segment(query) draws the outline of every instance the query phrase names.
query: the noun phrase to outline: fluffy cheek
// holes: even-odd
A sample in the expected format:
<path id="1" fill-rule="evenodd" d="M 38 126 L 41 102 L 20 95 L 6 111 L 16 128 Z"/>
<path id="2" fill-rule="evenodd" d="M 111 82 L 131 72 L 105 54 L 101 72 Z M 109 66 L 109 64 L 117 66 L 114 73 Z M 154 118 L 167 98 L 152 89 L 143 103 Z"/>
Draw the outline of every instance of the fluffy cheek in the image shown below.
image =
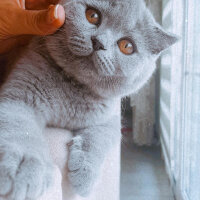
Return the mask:
<path id="1" fill-rule="evenodd" d="M 68 38 L 68 47 L 72 53 L 78 56 L 88 56 L 93 53 L 92 43 L 88 36 L 86 37 L 82 35 L 74 34 Z"/>
<path id="2" fill-rule="evenodd" d="M 67 45 L 70 51 L 74 54 L 78 56 L 87 56 L 91 54 L 93 50 L 92 45 L 91 37 L 92 33 L 91 32 L 91 28 L 89 27 L 85 17 L 85 7 L 75 1 L 76 3 L 77 4 L 71 3 L 66 8 L 66 13 L 65 30 L 67 37 Z"/>
<path id="3" fill-rule="evenodd" d="M 140 65 L 138 67 L 136 71 L 135 69 L 135 73 L 131 73 L 133 74 L 132 77 L 132 81 L 131 79 L 132 85 L 131 83 L 132 87 L 134 84 L 134 90 L 137 91 L 143 87 L 149 80 L 152 76 L 155 71 L 156 67 L 155 63 L 150 60 L 146 62 L 144 62 Z"/>
<path id="4" fill-rule="evenodd" d="M 134 58 L 128 57 L 125 59 L 118 59 L 118 67 L 119 71 L 118 74 L 122 74 L 123 80 L 120 87 L 123 94 L 128 94 L 133 93 L 137 91 L 149 80 L 156 68 L 155 65 L 154 60 L 148 58 L 143 56 L 139 56 L 139 54 L 136 58 L 136 55 Z"/>

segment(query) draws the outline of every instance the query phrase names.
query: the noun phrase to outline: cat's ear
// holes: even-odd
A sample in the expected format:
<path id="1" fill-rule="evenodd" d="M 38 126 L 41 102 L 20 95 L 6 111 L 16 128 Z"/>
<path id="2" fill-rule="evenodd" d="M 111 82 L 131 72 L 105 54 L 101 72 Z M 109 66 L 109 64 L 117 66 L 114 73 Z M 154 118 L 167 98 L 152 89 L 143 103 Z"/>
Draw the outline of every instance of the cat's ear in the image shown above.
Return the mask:
<path id="1" fill-rule="evenodd" d="M 152 34 L 151 35 L 148 40 L 149 45 L 149 50 L 150 50 L 152 54 L 159 54 L 163 51 L 168 48 L 179 40 L 179 39 L 176 35 L 169 33 L 162 29 L 159 25 L 155 25 L 148 34 Z"/>

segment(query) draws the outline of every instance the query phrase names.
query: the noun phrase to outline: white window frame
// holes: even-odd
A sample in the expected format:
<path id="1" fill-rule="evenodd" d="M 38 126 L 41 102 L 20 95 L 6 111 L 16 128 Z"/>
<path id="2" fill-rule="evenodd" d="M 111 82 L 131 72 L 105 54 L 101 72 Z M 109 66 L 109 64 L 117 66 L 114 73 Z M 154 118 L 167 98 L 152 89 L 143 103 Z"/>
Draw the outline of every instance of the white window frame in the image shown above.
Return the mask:
<path id="1" fill-rule="evenodd" d="M 164 153 L 168 172 L 177 200 L 200 200 L 200 168 L 199 170 L 200 162 L 200 22 L 200 0 L 163 0 L 164 7 L 163 10 L 163 19 L 170 11 L 171 19 L 171 30 L 182 38 L 180 40 L 172 49 L 170 55 L 171 61 L 170 100 L 170 131 L 167 135 L 169 136 L 169 142 L 167 143 L 162 128 L 160 125 L 163 151 L 169 153 Z M 163 108 L 162 104 L 160 104 L 160 110 L 164 109 Z M 162 82 L 162 74 L 161 76 L 161 84 Z M 162 60 L 161 62 L 161 69 L 162 67 Z"/>

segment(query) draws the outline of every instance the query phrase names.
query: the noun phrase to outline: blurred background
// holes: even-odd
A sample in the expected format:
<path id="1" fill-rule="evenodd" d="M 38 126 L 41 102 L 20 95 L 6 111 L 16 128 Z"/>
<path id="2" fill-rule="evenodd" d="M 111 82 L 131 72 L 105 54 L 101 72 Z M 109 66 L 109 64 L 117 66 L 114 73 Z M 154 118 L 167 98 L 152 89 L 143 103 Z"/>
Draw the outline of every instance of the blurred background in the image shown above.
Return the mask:
<path id="1" fill-rule="evenodd" d="M 122 122 L 123 126 L 122 131 L 123 137 L 121 155 L 121 200 L 199 200 L 200 198 L 200 129 L 200 24 L 200 0 L 147 0 L 146 2 L 153 13 L 157 21 L 167 30 L 181 37 L 180 41 L 171 48 L 163 53 L 157 64 L 158 70 L 151 79 L 149 84 L 143 87 L 138 94 L 126 98 L 122 100 Z"/>

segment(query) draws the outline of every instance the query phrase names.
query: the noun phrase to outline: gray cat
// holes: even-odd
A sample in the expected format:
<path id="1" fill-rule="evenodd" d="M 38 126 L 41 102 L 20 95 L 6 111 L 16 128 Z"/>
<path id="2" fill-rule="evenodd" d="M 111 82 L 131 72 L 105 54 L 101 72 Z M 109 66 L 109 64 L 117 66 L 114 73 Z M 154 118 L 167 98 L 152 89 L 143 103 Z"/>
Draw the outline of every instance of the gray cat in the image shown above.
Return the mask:
<path id="1" fill-rule="evenodd" d="M 16 63 L 15 68 L 0 91 L 0 199 L 6 198 L 13 200 L 36 199 L 48 188 L 52 181 L 52 162 L 49 155 L 47 145 L 42 133 L 46 126 L 65 128 L 73 132 L 75 136 L 69 145 L 70 154 L 68 162 L 69 178 L 74 189 L 77 193 L 83 196 L 87 195 L 91 190 L 106 154 L 113 145 L 120 140 L 120 114 L 118 110 L 121 97 L 137 91 L 148 81 L 155 69 L 155 62 L 161 52 L 176 42 L 177 38 L 163 30 L 155 21 L 142 0 L 66 0 L 61 3 L 65 4 L 66 14 L 66 23 L 57 33 L 51 36 L 35 38 L 31 44 Z"/>

